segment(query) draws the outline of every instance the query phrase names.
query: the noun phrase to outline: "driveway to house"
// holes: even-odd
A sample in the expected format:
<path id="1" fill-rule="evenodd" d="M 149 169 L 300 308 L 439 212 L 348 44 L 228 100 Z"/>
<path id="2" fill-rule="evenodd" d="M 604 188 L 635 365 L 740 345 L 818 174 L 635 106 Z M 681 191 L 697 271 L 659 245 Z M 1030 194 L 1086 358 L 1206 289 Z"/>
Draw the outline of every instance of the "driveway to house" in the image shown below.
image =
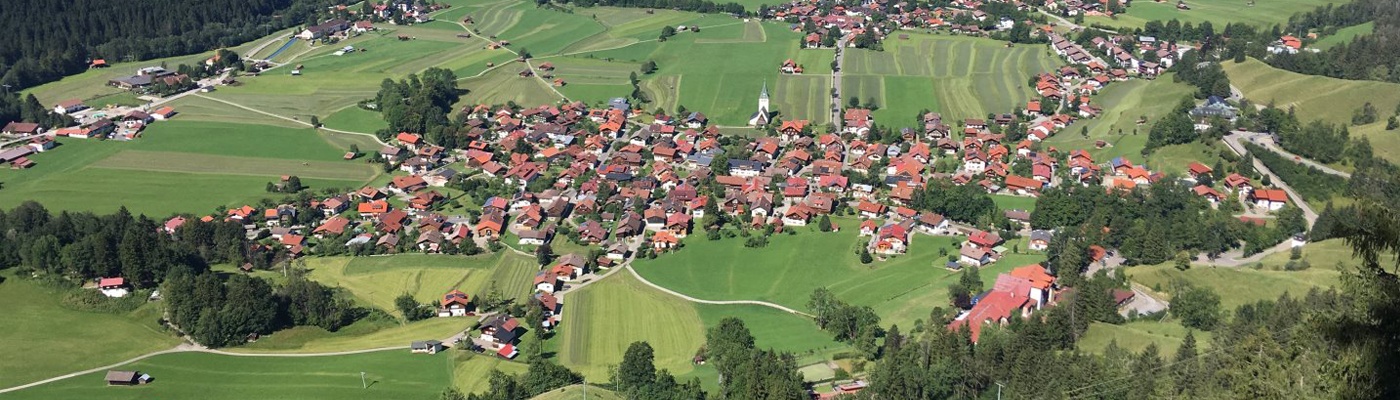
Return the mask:
<path id="1" fill-rule="evenodd" d="M 1120 314 L 1126 317 L 1134 310 L 1139 314 L 1148 314 L 1162 311 L 1168 309 L 1170 302 L 1152 297 L 1151 293 L 1140 285 L 1135 283 L 1130 286 L 1135 298 L 1131 300 L 1120 309 Z"/>
<path id="2" fill-rule="evenodd" d="M 1317 219 L 1317 215 L 1303 198 L 1299 195 L 1282 179 L 1281 179 L 1265 166 L 1265 165 L 1255 157 L 1254 162 L 1255 169 L 1261 173 L 1269 177 L 1273 184 L 1284 191 L 1289 197 L 1291 202 L 1303 211 L 1308 227 L 1311 227 Z M 1250 136 L 1259 135 L 1268 135 L 1263 133 L 1251 132 L 1234 132 L 1224 137 L 1224 141 L 1230 149 L 1240 156 L 1246 155 L 1247 151 L 1242 144 L 1242 140 Z"/>

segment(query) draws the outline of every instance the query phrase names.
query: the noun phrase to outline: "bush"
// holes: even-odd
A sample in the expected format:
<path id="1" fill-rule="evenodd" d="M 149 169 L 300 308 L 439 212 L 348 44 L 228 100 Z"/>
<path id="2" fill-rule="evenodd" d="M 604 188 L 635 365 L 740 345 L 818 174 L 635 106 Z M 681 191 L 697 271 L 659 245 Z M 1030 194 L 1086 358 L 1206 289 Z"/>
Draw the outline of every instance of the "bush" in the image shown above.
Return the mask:
<path id="1" fill-rule="evenodd" d="M 133 292 L 124 297 L 118 298 L 111 298 L 104 295 L 99 290 L 87 289 L 74 289 L 67 292 L 61 299 L 61 304 L 66 308 L 79 311 L 114 313 L 123 313 L 132 311 L 144 304 L 146 296 L 144 292 Z"/>

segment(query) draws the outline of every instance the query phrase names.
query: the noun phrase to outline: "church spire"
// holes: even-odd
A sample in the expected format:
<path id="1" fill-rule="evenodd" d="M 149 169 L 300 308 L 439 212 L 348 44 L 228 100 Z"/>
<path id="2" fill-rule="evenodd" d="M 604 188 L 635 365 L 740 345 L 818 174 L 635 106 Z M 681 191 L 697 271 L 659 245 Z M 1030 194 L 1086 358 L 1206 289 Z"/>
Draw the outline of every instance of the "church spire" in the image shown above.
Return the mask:
<path id="1" fill-rule="evenodd" d="M 766 78 L 763 83 L 762 90 L 760 95 L 760 99 L 767 99 L 769 98 L 769 94 L 768 90 L 766 86 Z"/>

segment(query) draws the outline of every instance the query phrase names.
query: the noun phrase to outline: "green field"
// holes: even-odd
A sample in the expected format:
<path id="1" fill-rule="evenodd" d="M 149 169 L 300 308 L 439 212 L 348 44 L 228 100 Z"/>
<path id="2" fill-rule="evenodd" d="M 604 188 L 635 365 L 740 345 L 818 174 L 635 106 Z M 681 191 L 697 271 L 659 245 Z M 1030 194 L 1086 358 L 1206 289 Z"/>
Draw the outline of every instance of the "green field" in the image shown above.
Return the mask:
<path id="1" fill-rule="evenodd" d="M 0 375 L 0 387 L 10 387 L 80 370 L 113 363 L 146 353 L 174 347 L 179 342 L 174 336 L 161 330 L 156 322 L 160 315 L 160 306 L 151 303 L 129 313 L 109 313 L 78 311 L 62 306 L 63 291 L 6 273 L 0 276 L 0 302 L 7 305 L 2 315 L 10 322 L 0 332 L 0 369 L 7 372 Z M 62 351 L 37 351 L 37 349 L 62 349 Z"/>
<path id="2" fill-rule="evenodd" d="M 684 250 L 652 260 L 641 260 L 633 264 L 638 272 L 654 283 L 698 298 L 710 300 L 764 300 L 803 310 L 813 289 L 823 286 L 833 291 L 837 297 L 854 304 L 872 306 L 887 322 L 910 326 L 914 320 L 926 318 L 932 308 L 947 305 L 947 285 L 956 281 L 958 274 L 944 269 L 945 257 L 939 255 L 939 248 L 948 249 L 949 254 L 958 254 L 952 237 L 913 235 L 909 254 L 866 265 L 860 264 L 855 252 L 869 238 L 857 238 L 858 221 L 847 219 L 833 221 L 843 228 L 839 233 L 802 233 L 796 236 L 778 235 L 772 237 L 767 247 L 760 249 L 745 248 L 741 238 L 714 241 L 689 239 Z M 1009 255 L 1001 261 L 982 270 L 984 280 L 993 281 L 997 273 L 1040 261 L 1041 255 Z"/>
<path id="3" fill-rule="evenodd" d="M 1167 322 L 1146 320 L 1140 320 L 1117 325 L 1098 322 L 1091 323 L 1089 329 L 1079 340 L 1077 344 L 1079 349 L 1096 353 L 1102 352 L 1110 342 L 1116 342 L 1117 346 L 1135 353 L 1140 352 L 1150 344 L 1156 343 L 1162 356 L 1171 356 L 1180 346 L 1188 330 L 1180 324 L 1174 321 Z M 1209 346 L 1211 333 L 1204 331 L 1193 331 L 1198 350 Z"/>
<path id="4" fill-rule="evenodd" d="M 799 50 L 796 45 L 799 34 L 786 29 L 786 24 L 753 22 L 743 23 L 728 17 L 708 16 L 683 23 L 703 26 L 700 32 L 683 32 L 662 43 L 653 40 L 660 25 L 637 25 L 623 24 L 608 28 L 621 30 L 617 36 L 589 38 L 566 53 L 569 57 L 552 57 L 550 61 L 566 66 L 576 62 L 566 59 L 579 58 L 638 64 L 650 60 L 657 63 L 659 71 L 643 77 L 643 87 L 654 102 L 644 107 L 649 110 L 658 107 L 673 111 L 676 105 L 704 112 L 714 123 L 731 126 L 745 125 L 757 107 L 757 97 L 765 82 L 769 85 L 773 107 L 788 119 L 809 119 L 824 124 L 829 118 L 829 77 L 830 50 Z M 562 66 L 556 75 L 571 83 L 578 81 L 592 85 L 609 85 L 614 91 L 564 89 L 572 98 L 590 103 L 604 101 L 619 89 L 629 91 L 626 68 L 617 68 L 616 75 L 603 79 L 592 69 L 570 71 Z M 789 57 L 802 63 L 808 72 L 802 76 L 781 76 L 777 68 Z M 676 21 L 682 18 L 668 13 L 657 16 L 647 16 L 645 20 Z"/>
<path id="5" fill-rule="evenodd" d="M 664 368 L 679 376 L 693 370 L 691 359 L 704 341 L 703 322 L 695 309 L 683 300 L 650 289 L 624 272 L 592 284 L 566 298 L 564 319 L 556 336 L 560 350 L 558 356 L 559 362 L 594 381 L 608 380 L 607 366 L 619 363 L 627 346 L 636 341 L 646 341 L 655 349 L 655 363 L 658 369 Z"/>
<path id="6" fill-rule="evenodd" d="M 0 206 L 11 207 L 25 200 L 36 200 L 55 210 L 113 211 L 123 205 L 135 213 L 162 215 L 178 212 L 207 212 L 219 205 L 231 206 L 254 203 L 263 198 L 274 197 L 264 191 L 266 183 L 282 175 L 299 175 L 307 186 L 314 188 L 354 188 L 378 176 L 378 171 L 368 164 L 339 161 L 344 152 L 310 129 L 295 129 L 258 125 L 234 124 L 174 120 L 153 124 L 140 139 L 127 142 L 63 139 L 55 149 L 31 157 L 37 165 L 27 171 L 0 170 Z"/>
<path id="7" fill-rule="evenodd" d="M 826 354 L 846 348 L 805 318 L 762 306 L 695 304 L 650 288 L 625 272 L 617 272 L 568 296 L 564 321 L 555 340 L 559 347 L 558 358 L 561 363 L 582 373 L 591 381 L 607 380 L 607 367 L 620 362 L 626 347 L 636 341 L 646 341 L 656 350 L 656 367 L 669 369 L 674 375 L 688 377 L 706 377 L 714 372 L 709 367 L 695 367 L 689 362 L 704 341 L 704 330 L 719 323 L 724 317 L 736 317 L 742 319 L 756 339 L 756 347 L 792 352 L 802 359 L 823 359 Z M 702 378 L 708 384 L 714 381 Z"/>
<path id="8" fill-rule="evenodd" d="M 990 195 L 993 201 L 999 209 L 1004 211 L 1009 210 L 1017 210 L 1034 211 L 1037 198 L 1031 197 L 1004 195 Z"/>
<path id="9" fill-rule="evenodd" d="M 1173 82 L 1173 75 L 1164 75 L 1154 80 L 1138 79 L 1112 83 L 1091 99 L 1094 104 L 1105 109 L 1098 119 L 1079 119 L 1044 142 L 1049 145 L 1054 146 L 1063 151 L 1081 149 L 1089 151 L 1097 162 L 1105 162 L 1114 157 L 1127 156 L 1135 162 L 1141 162 L 1141 151 L 1145 146 L 1149 129 L 1154 122 L 1173 110 L 1180 101 L 1194 92 L 1194 88 L 1186 84 Z M 1099 140 L 1105 141 L 1109 146 L 1097 150 L 1094 143 Z M 1137 122 L 1143 116 L 1147 122 L 1139 126 Z M 1088 132 L 1087 138 L 1082 133 L 1087 126 Z"/>
<path id="10" fill-rule="evenodd" d="M 412 254 L 374 257 L 333 257 L 308 259 L 307 266 L 311 271 L 307 277 L 320 282 L 349 290 L 362 304 L 398 314 L 394 304 L 394 298 L 406 293 L 411 294 L 421 302 L 431 302 L 452 289 L 461 290 L 471 296 L 486 292 L 493 283 L 503 293 L 523 301 L 532 292 L 530 282 L 538 268 L 534 259 L 509 252 L 468 257 L 457 256 Z"/>
<path id="11" fill-rule="evenodd" d="M 479 77 L 462 80 L 458 86 L 468 91 L 455 108 L 478 104 L 505 104 L 510 101 L 522 105 L 535 105 L 554 104 L 563 100 L 539 77 L 523 77 L 518 74 L 528 67 L 520 63 L 510 63 L 489 71 Z"/>
<path id="12" fill-rule="evenodd" d="M 1240 89 L 1246 97 L 1257 104 L 1273 103 L 1280 108 L 1294 107 L 1300 120 L 1307 121 L 1321 119 L 1334 123 L 1349 123 L 1354 111 L 1361 108 L 1365 102 L 1370 102 L 1385 116 L 1400 103 L 1400 84 L 1371 81 L 1346 80 L 1312 75 L 1305 75 L 1274 68 L 1255 59 L 1249 59 L 1243 63 L 1225 62 L 1221 64 L 1229 76 L 1231 83 Z"/>
<path id="13" fill-rule="evenodd" d="M 1263 268 L 1255 269 L 1250 266 L 1234 268 L 1197 264 L 1185 271 L 1179 271 L 1170 263 L 1151 266 L 1132 267 L 1126 270 L 1131 280 L 1160 292 L 1170 292 L 1173 282 L 1179 279 L 1191 284 L 1214 289 L 1221 297 L 1224 310 L 1232 310 L 1238 306 L 1262 300 L 1276 300 L 1278 296 L 1286 292 L 1294 296 L 1301 296 L 1314 287 L 1324 288 L 1338 286 L 1341 274 L 1339 268 L 1355 266 L 1356 262 L 1349 249 L 1340 239 L 1307 244 L 1303 251 L 1303 258 L 1311 263 L 1311 268 L 1300 271 L 1286 271 L 1281 268 L 1288 261 L 1289 253 L 1283 252 L 1270 255 L 1259 261 Z"/>
<path id="14" fill-rule="evenodd" d="M 899 36 L 908 35 L 908 39 L 886 39 L 883 52 L 858 49 L 848 50 L 844 66 L 843 97 L 860 97 L 862 104 L 874 98 L 880 107 L 874 114 L 878 123 L 895 127 L 913 126 L 920 111 L 925 109 L 941 112 L 946 120 L 959 120 L 965 118 L 983 118 L 989 113 L 1009 112 L 1016 107 L 1023 107 L 1033 93 L 1025 84 L 1034 74 L 1051 71 L 1063 63 L 1037 46 L 1018 46 L 1008 49 L 1005 42 L 975 37 L 921 34 L 900 32 Z"/>
<path id="15" fill-rule="evenodd" d="M 1188 164 L 1194 161 L 1213 168 L 1216 162 L 1222 160 L 1220 155 L 1221 151 L 1230 151 L 1221 143 L 1217 141 L 1209 145 L 1198 141 L 1185 144 L 1164 146 L 1155 150 L 1146 160 L 1147 165 L 1154 171 L 1185 176 Z M 1142 159 L 1138 156 L 1135 160 Z"/>
<path id="16" fill-rule="evenodd" d="M 357 107 L 351 106 L 335 112 L 326 117 L 321 119 L 322 125 L 328 128 L 356 132 L 373 133 L 379 130 L 388 128 L 388 123 L 384 121 L 378 112 L 367 110 Z M 362 151 L 367 151 L 367 149 L 362 149 Z"/>
<path id="17" fill-rule="evenodd" d="M 576 400 L 588 398 L 599 400 L 624 400 L 622 396 L 608 390 L 592 386 L 585 386 L 577 385 L 558 389 L 542 394 L 531 399 L 532 400 Z"/>
<path id="18" fill-rule="evenodd" d="M 1176 10 L 1176 2 L 1133 1 L 1125 14 L 1112 18 L 1099 16 L 1085 18 L 1085 25 L 1098 24 L 1128 28 L 1141 27 L 1148 21 L 1154 20 L 1163 21 L 1176 19 L 1196 25 L 1209 20 L 1218 30 L 1230 23 L 1241 23 L 1253 25 L 1266 30 L 1275 24 L 1285 24 L 1291 16 L 1299 12 L 1310 11 L 1323 5 L 1346 3 L 1347 0 L 1264 0 L 1253 2 L 1238 0 L 1196 0 L 1187 2 L 1191 10 Z"/>
<path id="19" fill-rule="evenodd" d="M 108 387 L 103 380 L 104 370 L 8 394 L 6 398 L 25 399 L 93 398 L 114 399 L 192 398 L 211 399 L 298 399 L 321 398 L 358 399 L 436 399 L 443 389 L 452 384 L 453 358 L 445 354 L 431 355 L 411 354 L 405 349 L 343 356 L 282 358 L 229 356 L 203 353 L 183 353 L 159 355 L 120 368 L 150 374 L 154 379 L 152 383 L 133 387 Z M 361 372 L 363 372 L 368 389 L 362 387 Z"/>
<path id="20" fill-rule="evenodd" d="M 1315 42 L 1309 47 L 1325 50 L 1341 44 L 1348 44 L 1354 39 L 1359 36 L 1371 34 L 1374 30 L 1374 22 L 1368 22 L 1338 29 L 1335 33 L 1322 37 Z"/>

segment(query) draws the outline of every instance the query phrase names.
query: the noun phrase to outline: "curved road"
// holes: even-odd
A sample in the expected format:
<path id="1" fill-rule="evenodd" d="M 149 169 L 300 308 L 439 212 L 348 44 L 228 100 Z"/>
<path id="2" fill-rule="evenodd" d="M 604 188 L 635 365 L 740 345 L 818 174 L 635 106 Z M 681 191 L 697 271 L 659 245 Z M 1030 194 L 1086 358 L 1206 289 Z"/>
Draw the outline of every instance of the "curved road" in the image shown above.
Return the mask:
<path id="1" fill-rule="evenodd" d="M 813 315 L 770 302 L 747 300 L 723 301 L 705 300 L 692 297 L 655 284 L 647 280 L 635 271 L 630 263 L 623 267 L 634 277 L 643 283 L 655 289 L 683 299 L 692 302 L 704 304 L 723 305 L 758 305 L 777 309 L 792 314 L 803 316 L 810 318 L 815 318 Z"/>

